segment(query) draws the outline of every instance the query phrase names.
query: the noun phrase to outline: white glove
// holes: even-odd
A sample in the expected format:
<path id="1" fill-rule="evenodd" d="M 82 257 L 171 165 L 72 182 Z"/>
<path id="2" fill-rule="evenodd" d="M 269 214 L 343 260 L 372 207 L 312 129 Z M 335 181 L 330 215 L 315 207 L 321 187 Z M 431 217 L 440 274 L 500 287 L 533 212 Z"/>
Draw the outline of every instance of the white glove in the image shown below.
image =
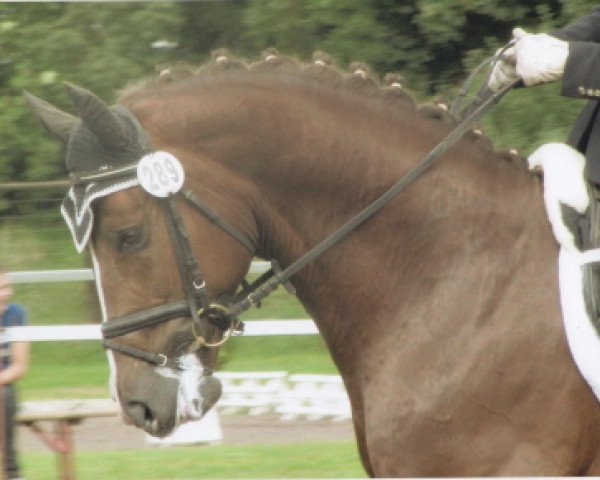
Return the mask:
<path id="1" fill-rule="evenodd" d="M 520 77 L 516 74 L 515 59 L 515 54 L 514 47 L 510 47 L 504 51 L 501 57 L 492 62 L 495 62 L 488 83 L 488 87 L 494 92 L 496 92 L 506 85 L 510 84 Z M 497 49 L 496 55 L 500 54 L 501 49 Z"/>
<path id="2" fill-rule="evenodd" d="M 525 85 L 529 86 L 545 82 L 553 81 L 562 78 L 569 51 L 568 43 L 546 34 L 530 34 L 519 28 L 513 29 L 513 36 L 516 41 L 515 47 L 516 67 L 516 72 L 518 76 L 522 78 Z"/>

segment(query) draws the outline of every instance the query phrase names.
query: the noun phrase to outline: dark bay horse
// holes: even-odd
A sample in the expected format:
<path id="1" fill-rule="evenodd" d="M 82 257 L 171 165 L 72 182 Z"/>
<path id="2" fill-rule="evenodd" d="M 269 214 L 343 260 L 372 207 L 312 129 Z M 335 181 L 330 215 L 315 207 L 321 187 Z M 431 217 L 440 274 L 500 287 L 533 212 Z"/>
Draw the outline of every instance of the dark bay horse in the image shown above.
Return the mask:
<path id="1" fill-rule="evenodd" d="M 369 476 L 420 476 L 565 475 L 600 474 L 600 409 L 595 396 L 579 374 L 567 346 L 558 298 L 556 247 L 544 210 L 539 179 L 493 150 L 485 137 L 470 134 L 454 146 L 430 169 L 368 222 L 292 278 L 298 297 L 314 319 L 343 378 L 349 395 L 360 456 Z M 111 109 L 89 92 L 69 86 L 79 117 L 71 116 L 30 95 L 30 104 L 48 130 L 68 144 L 66 160 L 89 147 L 100 157 L 122 156 L 134 163 L 148 151 L 161 150 L 176 156 L 184 167 L 186 186 L 250 241 L 250 248 L 202 215 L 180 196 L 173 197 L 212 299 L 236 290 L 254 255 L 288 265 L 384 192 L 447 135 L 454 122 L 440 110 L 417 107 L 397 83 L 380 89 L 362 68 L 344 76 L 322 61 L 304 67 L 273 55 L 249 67 L 223 57 L 188 76 L 165 71 L 160 78 L 127 89 Z M 88 198 L 94 217 L 89 243 L 95 262 L 98 284 L 108 324 L 121 317 L 183 299 L 182 283 L 160 200 L 145 192 L 134 180 L 131 184 L 112 185 Z M 176 319 L 121 334 L 117 341 L 140 352 L 165 352 L 178 358 L 183 368 L 152 364 L 118 350 L 109 351 L 113 391 L 122 408 L 124 419 L 156 435 L 166 435 L 180 422 L 200 416 L 218 400 L 219 386 L 210 375 L 217 348 L 185 349 L 190 328 L 189 314 Z M 218 344 L 221 330 L 204 321 L 203 337 Z M 97 170 L 114 168 L 110 159 Z M 149 138 L 131 143 L 142 132 Z"/>

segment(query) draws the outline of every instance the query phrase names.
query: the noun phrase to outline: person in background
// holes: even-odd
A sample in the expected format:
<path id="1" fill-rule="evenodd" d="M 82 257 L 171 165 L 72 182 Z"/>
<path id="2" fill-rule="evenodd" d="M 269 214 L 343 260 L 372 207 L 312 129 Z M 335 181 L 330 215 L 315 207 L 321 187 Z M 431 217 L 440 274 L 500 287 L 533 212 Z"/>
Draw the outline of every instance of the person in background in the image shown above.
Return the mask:
<path id="1" fill-rule="evenodd" d="M 600 119 L 598 114 L 600 107 L 600 7 L 595 7 L 589 14 L 568 25 L 549 34 L 545 33 L 532 34 L 519 27 L 512 31 L 514 45 L 504 53 L 502 59 L 495 64 L 489 83 L 490 90 L 495 91 L 519 78 L 528 86 L 554 81 L 562 80 L 562 95 L 574 98 L 583 98 L 589 100 L 572 127 L 567 143 L 585 155 L 586 159 L 586 173 L 589 180 L 596 185 L 600 185 Z"/>
<path id="2" fill-rule="evenodd" d="M 7 274 L 0 266 L 0 312 L 1 318 L 0 329 L 0 386 L 2 390 L 2 395 L 0 402 L 4 414 L 3 418 L 4 432 L 2 436 L 2 449 L 4 472 L 4 478 L 16 480 L 21 478 L 15 446 L 15 420 L 17 409 L 17 400 L 15 382 L 27 372 L 29 358 L 29 344 L 25 342 L 8 342 L 5 335 L 5 329 L 9 327 L 26 325 L 26 313 L 24 308 L 17 304 L 8 303 L 14 293 Z"/>

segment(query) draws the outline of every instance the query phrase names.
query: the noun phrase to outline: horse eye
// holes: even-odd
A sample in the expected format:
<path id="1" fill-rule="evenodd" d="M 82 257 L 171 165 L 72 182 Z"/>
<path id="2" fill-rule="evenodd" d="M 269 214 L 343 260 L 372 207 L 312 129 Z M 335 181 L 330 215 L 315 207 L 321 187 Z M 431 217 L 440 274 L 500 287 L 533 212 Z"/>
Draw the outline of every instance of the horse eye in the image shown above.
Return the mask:
<path id="1" fill-rule="evenodd" d="M 147 236 L 145 233 L 145 229 L 141 226 L 133 226 L 120 231 L 116 234 L 116 246 L 119 251 L 124 252 L 133 252 L 144 248 L 147 244 Z"/>

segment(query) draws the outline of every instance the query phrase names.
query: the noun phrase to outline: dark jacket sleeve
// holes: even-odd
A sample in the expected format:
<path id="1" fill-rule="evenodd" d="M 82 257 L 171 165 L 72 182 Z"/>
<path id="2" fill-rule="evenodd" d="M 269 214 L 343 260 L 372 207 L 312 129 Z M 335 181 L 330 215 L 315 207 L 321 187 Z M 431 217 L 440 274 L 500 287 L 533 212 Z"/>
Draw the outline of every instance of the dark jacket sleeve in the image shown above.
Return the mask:
<path id="1" fill-rule="evenodd" d="M 569 97 L 595 99 L 600 99 L 600 7 L 595 7 L 590 14 L 583 17 L 561 29 L 551 32 L 553 36 L 569 42 L 569 53 L 565 67 L 562 86 L 562 94 Z"/>
<path id="2" fill-rule="evenodd" d="M 572 41 L 595 42 L 600 42 L 600 7 L 595 7 L 589 14 L 562 28 L 551 32 L 552 35 L 563 40 Z"/>
<path id="3" fill-rule="evenodd" d="M 589 42 L 569 42 L 569 52 L 566 63 L 562 83 L 562 95 L 577 98 L 600 99 L 600 44 Z"/>

